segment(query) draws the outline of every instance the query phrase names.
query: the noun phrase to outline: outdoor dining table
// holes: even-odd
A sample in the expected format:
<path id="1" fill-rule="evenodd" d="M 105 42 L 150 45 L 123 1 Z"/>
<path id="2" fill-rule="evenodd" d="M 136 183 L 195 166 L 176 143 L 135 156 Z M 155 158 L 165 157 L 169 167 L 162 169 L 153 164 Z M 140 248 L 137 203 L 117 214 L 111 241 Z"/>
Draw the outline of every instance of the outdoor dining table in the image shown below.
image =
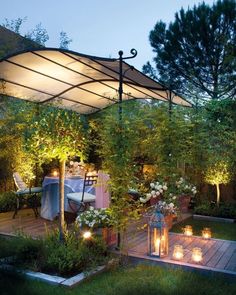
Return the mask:
<path id="1" fill-rule="evenodd" d="M 59 177 L 54 177 L 46 176 L 44 179 L 42 184 L 43 190 L 41 202 L 41 214 L 40 212 L 41 217 L 50 220 L 54 220 L 58 216 L 59 212 Z M 65 178 L 64 189 L 64 198 L 65 196 L 64 207 L 66 212 L 73 212 L 69 206 L 67 196 L 68 193 L 79 192 L 83 190 L 83 185 L 84 179 L 80 176 L 69 176 Z M 86 187 L 86 191 L 90 193 L 95 194 L 95 190 L 93 186 L 89 187 Z"/>

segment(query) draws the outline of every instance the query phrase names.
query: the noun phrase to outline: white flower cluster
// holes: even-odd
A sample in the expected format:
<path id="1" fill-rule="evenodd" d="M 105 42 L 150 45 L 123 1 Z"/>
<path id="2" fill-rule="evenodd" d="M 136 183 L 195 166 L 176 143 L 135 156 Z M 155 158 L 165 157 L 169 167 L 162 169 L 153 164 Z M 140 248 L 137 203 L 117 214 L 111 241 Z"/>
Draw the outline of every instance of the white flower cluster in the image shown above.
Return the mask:
<path id="1" fill-rule="evenodd" d="M 78 215 L 77 219 L 76 217 L 76 222 L 82 227 L 86 226 L 91 228 L 98 227 L 109 226 L 111 223 L 111 217 L 108 213 L 106 209 L 95 209 L 92 207 L 90 207 L 89 210 L 86 211 Z"/>
<path id="2" fill-rule="evenodd" d="M 187 194 L 191 194 L 195 195 L 197 192 L 196 186 L 193 185 L 189 183 L 182 177 L 177 181 L 176 180 L 176 185 L 178 189 L 181 192 L 179 193 Z"/>
<path id="3" fill-rule="evenodd" d="M 146 198 L 142 198 L 141 196 L 140 201 L 144 203 L 145 203 L 151 199 L 151 198 L 155 198 L 160 196 L 163 195 L 164 192 L 167 191 L 168 188 L 166 183 L 160 184 L 162 183 L 156 182 L 152 182 L 154 183 L 150 183 L 151 192 L 146 194 Z"/>
<path id="4" fill-rule="evenodd" d="M 172 202 L 168 203 L 165 201 L 159 201 L 156 206 L 157 209 L 161 211 L 162 214 L 167 215 L 171 214 L 175 214 L 177 209 L 174 203 Z"/>

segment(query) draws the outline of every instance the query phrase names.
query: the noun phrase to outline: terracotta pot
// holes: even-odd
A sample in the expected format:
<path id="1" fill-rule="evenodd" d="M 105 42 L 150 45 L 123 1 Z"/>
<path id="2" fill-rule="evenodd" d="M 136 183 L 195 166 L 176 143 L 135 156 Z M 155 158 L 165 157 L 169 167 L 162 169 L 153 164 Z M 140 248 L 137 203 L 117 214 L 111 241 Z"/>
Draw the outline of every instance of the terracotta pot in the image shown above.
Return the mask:
<path id="1" fill-rule="evenodd" d="M 164 218 L 166 223 L 168 227 L 168 229 L 171 229 L 173 225 L 173 215 L 169 214 L 171 215 L 165 215 Z"/>
<path id="2" fill-rule="evenodd" d="M 117 244 L 117 233 L 112 229 L 114 228 L 109 227 L 106 227 L 102 228 L 98 228 L 96 231 L 96 233 L 102 236 L 107 246 L 112 246 Z"/>
<path id="3" fill-rule="evenodd" d="M 191 196 L 189 195 L 181 195 L 180 197 L 179 195 L 179 200 L 180 212 L 183 213 L 187 213 L 189 210 L 189 202 L 190 204 Z"/>

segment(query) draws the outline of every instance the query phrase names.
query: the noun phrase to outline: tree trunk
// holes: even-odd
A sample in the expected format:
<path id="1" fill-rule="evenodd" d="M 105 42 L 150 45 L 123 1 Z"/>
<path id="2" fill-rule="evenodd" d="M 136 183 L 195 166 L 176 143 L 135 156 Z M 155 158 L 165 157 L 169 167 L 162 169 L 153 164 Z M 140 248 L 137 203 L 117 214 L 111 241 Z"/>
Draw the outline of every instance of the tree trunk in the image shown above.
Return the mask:
<path id="1" fill-rule="evenodd" d="M 63 241 L 64 241 L 65 228 L 64 211 L 64 188 L 65 170 L 65 160 L 61 160 L 59 163 L 59 230 L 60 240 Z"/>
<path id="2" fill-rule="evenodd" d="M 220 199 L 220 189 L 219 184 L 216 184 L 217 194 L 217 207 L 219 207 Z"/>

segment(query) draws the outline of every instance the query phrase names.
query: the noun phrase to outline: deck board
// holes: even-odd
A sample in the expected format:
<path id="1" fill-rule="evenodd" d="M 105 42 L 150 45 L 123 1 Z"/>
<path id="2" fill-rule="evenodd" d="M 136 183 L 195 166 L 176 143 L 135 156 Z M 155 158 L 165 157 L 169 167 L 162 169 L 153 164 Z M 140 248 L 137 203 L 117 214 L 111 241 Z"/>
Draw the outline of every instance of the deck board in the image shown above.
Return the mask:
<path id="1" fill-rule="evenodd" d="M 137 229 L 134 235 L 129 234 L 129 243 L 130 247 L 128 252 L 130 256 L 138 259 L 142 259 L 170 263 L 186 266 L 189 266 L 208 270 L 219 271 L 223 273 L 228 273 L 232 274 L 236 276 L 236 241 L 231 241 L 216 239 L 205 239 L 201 237 L 193 236 L 189 237 L 182 234 L 169 233 L 169 252 L 168 256 L 160 259 L 158 258 L 151 257 L 147 255 L 147 231 L 138 231 Z M 175 244 L 179 244 L 183 246 L 184 250 L 184 258 L 180 261 L 174 260 L 172 256 Z M 202 248 L 203 258 L 201 262 L 197 263 L 192 260 L 192 248 L 197 247 Z"/>

